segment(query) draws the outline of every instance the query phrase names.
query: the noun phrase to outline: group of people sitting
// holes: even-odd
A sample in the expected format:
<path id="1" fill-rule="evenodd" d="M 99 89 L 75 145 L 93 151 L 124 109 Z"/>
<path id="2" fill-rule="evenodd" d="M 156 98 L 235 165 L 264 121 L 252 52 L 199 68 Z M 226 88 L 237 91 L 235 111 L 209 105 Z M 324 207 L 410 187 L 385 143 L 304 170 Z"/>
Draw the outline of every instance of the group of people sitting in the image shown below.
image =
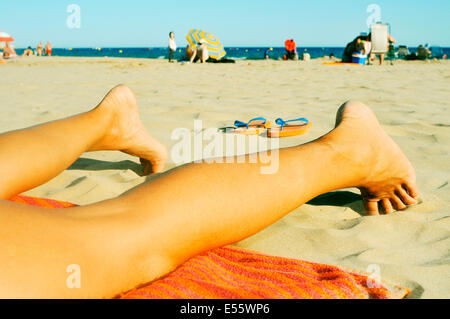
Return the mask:
<path id="1" fill-rule="evenodd" d="M 27 57 L 36 55 L 37 56 L 41 56 L 45 55 L 48 56 L 52 56 L 52 46 L 50 42 L 48 41 L 44 49 L 42 42 L 38 44 L 38 45 L 35 51 L 30 47 L 24 50 L 24 51 L 22 55 L 23 57 Z M 18 56 L 14 48 L 8 43 L 6 43 L 0 55 L 0 58 L 7 59 L 13 58 Z"/>
<path id="2" fill-rule="evenodd" d="M 405 56 L 405 59 L 408 60 L 426 60 L 430 58 L 432 58 L 432 53 L 428 47 L 427 46 L 419 45 L 417 49 L 417 51 Z"/>

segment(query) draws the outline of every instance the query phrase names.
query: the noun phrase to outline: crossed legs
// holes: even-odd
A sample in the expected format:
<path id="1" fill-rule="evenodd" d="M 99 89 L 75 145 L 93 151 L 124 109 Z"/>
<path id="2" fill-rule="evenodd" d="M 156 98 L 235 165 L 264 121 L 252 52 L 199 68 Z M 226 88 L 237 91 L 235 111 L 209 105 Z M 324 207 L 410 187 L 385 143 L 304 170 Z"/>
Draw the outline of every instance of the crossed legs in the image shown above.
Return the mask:
<path id="1" fill-rule="evenodd" d="M 347 102 L 338 111 L 335 129 L 317 140 L 300 146 L 279 150 L 279 170 L 273 175 L 260 174 L 261 163 L 221 164 L 193 163 L 172 170 L 117 198 L 88 206 L 59 210 L 52 210 L 23 206 L 5 201 L 11 196 L 42 184 L 69 166 L 83 152 L 101 150 L 120 150 L 140 157 L 147 171 L 161 172 L 167 159 L 167 150 L 146 132 L 139 118 L 135 96 L 127 87 L 119 86 L 111 91 L 97 108 L 81 115 L 28 129 L 0 135 L 0 175 L 3 181 L 0 187 L 0 267 L 0 298 L 108 298 L 141 284 L 149 282 L 171 271 L 187 259 L 206 250 L 237 242 L 265 228 L 314 197 L 330 191 L 348 187 L 359 187 L 368 214 L 390 213 L 415 203 L 418 195 L 413 167 L 396 144 L 384 132 L 370 109 L 359 102 Z M 81 271 L 81 288 L 71 289 L 67 287 L 67 266 L 78 265 Z"/>

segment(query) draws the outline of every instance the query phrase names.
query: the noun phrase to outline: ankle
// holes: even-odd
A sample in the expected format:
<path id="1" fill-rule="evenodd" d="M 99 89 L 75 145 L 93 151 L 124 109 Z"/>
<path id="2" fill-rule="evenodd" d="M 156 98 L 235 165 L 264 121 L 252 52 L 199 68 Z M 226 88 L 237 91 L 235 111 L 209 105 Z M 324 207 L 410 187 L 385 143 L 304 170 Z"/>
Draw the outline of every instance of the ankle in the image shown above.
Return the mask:
<path id="1" fill-rule="evenodd" d="M 104 141 L 107 136 L 110 135 L 113 125 L 115 119 L 115 115 L 112 109 L 104 106 L 101 104 L 92 110 L 87 112 L 86 115 L 90 117 L 92 121 L 93 125 L 97 126 L 99 129 L 99 136 L 97 140 L 93 144 L 89 150 L 89 151 L 93 151 L 106 150 L 106 145 L 104 145 Z"/>
<path id="2" fill-rule="evenodd" d="M 332 160 L 336 164 L 338 169 L 345 173 L 343 180 L 344 188 L 349 187 L 357 187 L 364 183 L 364 182 L 371 173 L 371 168 L 374 164 L 374 153 L 373 146 L 374 145 L 356 142 L 358 138 L 347 134 L 342 134 L 338 129 L 336 129 L 317 140 L 332 156 Z"/>

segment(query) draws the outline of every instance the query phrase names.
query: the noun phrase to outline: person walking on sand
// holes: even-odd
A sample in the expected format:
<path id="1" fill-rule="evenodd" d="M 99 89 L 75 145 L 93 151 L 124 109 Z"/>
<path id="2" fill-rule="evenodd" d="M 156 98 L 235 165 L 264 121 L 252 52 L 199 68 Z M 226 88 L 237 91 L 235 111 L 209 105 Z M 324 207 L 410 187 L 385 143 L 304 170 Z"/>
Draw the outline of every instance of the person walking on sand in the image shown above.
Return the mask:
<path id="1" fill-rule="evenodd" d="M 51 41 L 48 41 L 45 47 L 45 54 L 50 57 L 52 56 L 52 46 L 50 42 Z"/>
<path id="2" fill-rule="evenodd" d="M 177 49 L 177 45 L 176 44 L 174 32 L 170 32 L 169 35 L 169 62 L 173 62 L 172 61 L 173 56 Z"/>

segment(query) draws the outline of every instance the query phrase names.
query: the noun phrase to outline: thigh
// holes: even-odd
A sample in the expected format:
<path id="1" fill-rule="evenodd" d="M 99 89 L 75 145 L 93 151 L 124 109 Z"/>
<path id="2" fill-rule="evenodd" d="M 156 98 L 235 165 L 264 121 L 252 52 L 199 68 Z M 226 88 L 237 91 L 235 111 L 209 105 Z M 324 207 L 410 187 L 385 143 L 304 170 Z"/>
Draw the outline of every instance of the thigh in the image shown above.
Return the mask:
<path id="1" fill-rule="evenodd" d="M 71 221 L 57 216 L 57 209 L 47 209 L 23 205 L 0 200 L 0 298 L 75 298 L 84 294 L 91 295 L 86 289 L 74 289 L 73 283 L 69 277 L 77 265 L 86 269 L 92 267 L 88 250 L 82 251 L 83 242 L 79 239 Z"/>
<path id="2" fill-rule="evenodd" d="M 129 212 L 118 211 L 116 201 L 99 203 L 90 206 L 59 209 L 50 209 L 28 206 L 0 200 L 0 298 L 110 298 L 156 278 L 172 270 L 175 266 L 159 252 L 166 249 L 161 243 L 160 233 L 151 227 L 142 226 L 142 219 L 131 218 Z"/>
<path id="3" fill-rule="evenodd" d="M 28 206 L 0 200 L 0 298 L 97 298 L 110 297 L 119 292 L 120 288 L 112 280 L 105 280 L 105 276 L 114 276 L 110 271 L 108 262 L 114 264 L 111 260 L 106 262 L 113 253 L 109 251 L 101 251 L 101 246 L 95 238 L 95 234 L 100 234 L 94 227 L 88 226 L 86 222 L 64 216 L 63 211 L 71 212 L 72 208 L 62 209 L 48 209 Z"/>

